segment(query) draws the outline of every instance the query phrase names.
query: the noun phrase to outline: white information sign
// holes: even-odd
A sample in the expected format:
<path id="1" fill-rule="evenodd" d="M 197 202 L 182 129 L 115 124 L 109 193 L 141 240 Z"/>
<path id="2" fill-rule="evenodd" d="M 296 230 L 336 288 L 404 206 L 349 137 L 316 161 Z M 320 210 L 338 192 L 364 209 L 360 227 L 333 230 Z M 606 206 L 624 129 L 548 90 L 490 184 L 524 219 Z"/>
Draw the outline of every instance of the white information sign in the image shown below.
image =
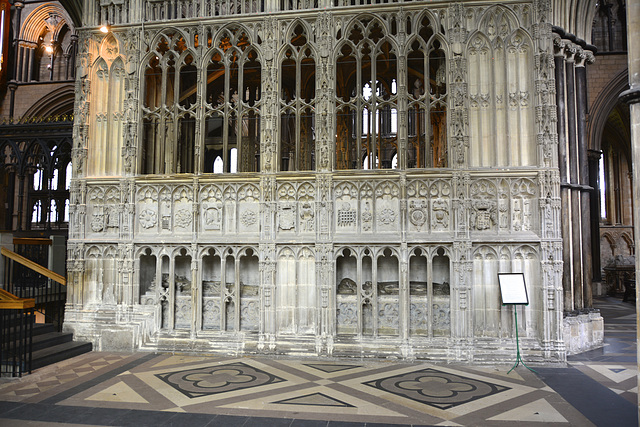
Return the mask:
<path id="1" fill-rule="evenodd" d="M 498 275 L 499 283 L 503 305 L 512 304 L 518 304 L 527 305 L 529 304 L 527 292 L 523 273 L 499 273 Z"/>

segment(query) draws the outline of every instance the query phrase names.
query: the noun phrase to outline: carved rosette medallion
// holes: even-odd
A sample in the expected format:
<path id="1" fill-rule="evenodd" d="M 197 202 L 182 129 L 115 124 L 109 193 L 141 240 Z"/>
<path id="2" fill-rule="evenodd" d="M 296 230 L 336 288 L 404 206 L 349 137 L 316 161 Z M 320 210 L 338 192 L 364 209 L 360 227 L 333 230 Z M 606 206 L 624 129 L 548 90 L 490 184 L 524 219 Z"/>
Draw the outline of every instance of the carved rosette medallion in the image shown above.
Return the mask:
<path id="1" fill-rule="evenodd" d="M 396 213 L 393 209 L 387 208 L 385 208 L 378 213 L 378 222 L 385 225 L 389 225 L 394 223 L 396 219 Z"/>
<path id="2" fill-rule="evenodd" d="M 139 218 L 140 224 L 143 228 L 148 229 L 152 228 L 153 227 L 157 224 L 157 213 L 149 209 L 145 209 L 140 213 Z"/>
<path id="3" fill-rule="evenodd" d="M 181 209 L 176 212 L 176 213 L 174 217 L 174 223 L 176 227 L 184 228 L 188 228 L 191 224 L 192 220 L 192 216 L 190 212 L 185 209 Z"/>
<path id="4" fill-rule="evenodd" d="M 244 212 L 243 212 L 240 217 L 240 221 L 243 226 L 243 227 L 248 228 L 253 225 L 257 224 L 257 216 L 256 212 L 249 210 Z"/>

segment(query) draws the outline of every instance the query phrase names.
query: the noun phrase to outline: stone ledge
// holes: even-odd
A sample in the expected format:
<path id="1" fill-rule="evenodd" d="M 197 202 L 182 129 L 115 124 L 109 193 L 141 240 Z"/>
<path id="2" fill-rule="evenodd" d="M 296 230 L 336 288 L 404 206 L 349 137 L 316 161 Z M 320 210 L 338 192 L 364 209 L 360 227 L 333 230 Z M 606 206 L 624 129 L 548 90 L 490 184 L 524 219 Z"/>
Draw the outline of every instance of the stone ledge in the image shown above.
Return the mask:
<path id="1" fill-rule="evenodd" d="M 604 346 L 604 320 L 598 311 L 595 310 L 588 313 L 567 316 L 563 320 L 563 337 L 567 355 L 573 355 Z"/>

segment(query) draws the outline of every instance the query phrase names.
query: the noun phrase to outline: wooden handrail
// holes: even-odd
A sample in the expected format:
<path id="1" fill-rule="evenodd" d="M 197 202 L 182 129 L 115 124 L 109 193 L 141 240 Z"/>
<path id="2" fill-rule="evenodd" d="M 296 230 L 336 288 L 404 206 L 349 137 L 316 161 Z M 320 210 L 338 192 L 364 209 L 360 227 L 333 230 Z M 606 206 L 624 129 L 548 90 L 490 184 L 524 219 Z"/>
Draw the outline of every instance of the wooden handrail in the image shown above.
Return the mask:
<path id="1" fill-rule="evenodd" d="M 5 256 L 35 271 L 40 274 L 53 280 L 61 284 L 66 286 L 66 281 L 65 277 L 46 268 L 12 251 L 2 247 L 0 250 L 0 254 Z"/>
<path id="2" fill-rule="evenodd" d="M 47 238 L 18 238 L 14 237 L 13 240 L 13 244 L 16 245 L 48 245 L 48 246 L 52 245 L 52 240 Z"/>
<path id="3" fill-rule="evenodd" d="M 35 307 L 35 299 L 31 298 L 20 298 L 0 288 L 0 309 L 26 309 Z"/>

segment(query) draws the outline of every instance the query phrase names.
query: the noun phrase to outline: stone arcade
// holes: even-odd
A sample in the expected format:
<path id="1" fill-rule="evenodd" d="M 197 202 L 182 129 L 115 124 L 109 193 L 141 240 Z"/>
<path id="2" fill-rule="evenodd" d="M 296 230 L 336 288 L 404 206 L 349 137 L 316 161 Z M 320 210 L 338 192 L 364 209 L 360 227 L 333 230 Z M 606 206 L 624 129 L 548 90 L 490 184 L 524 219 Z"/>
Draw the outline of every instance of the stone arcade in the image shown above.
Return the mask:
<path id="1" fill-rule="evenodd" d="M 328 1 L 129 1 L 86 3 L 79 43 L 68 254 L 69 293 L 64 327 L 101 349 L 402 358 L 476 362 L 512 362 L 516 351 L 512 306 L 501 307 L 497 272 L 524 272 L 531 302 L 518 313 L 520 342 L 528 361 L 562 362 L 567 357 L 563 335 L 563 304 L 577 292 L 563 293 L 562 218 L 554 44 L 588 59 L 588 50 L 551 32 L 551 4 L 547 0 L 455 3 Z M 110 32 L 102 34 L 96 26 L 109 22 Z"/>

